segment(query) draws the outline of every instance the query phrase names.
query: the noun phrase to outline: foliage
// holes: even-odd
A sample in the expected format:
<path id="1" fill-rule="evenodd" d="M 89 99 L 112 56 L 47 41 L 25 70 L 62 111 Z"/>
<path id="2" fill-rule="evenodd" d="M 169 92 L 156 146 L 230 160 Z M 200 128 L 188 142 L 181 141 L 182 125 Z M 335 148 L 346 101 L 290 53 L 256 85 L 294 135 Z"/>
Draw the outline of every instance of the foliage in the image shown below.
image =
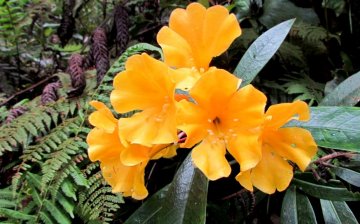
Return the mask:
<path id="1" fill-rule="evenodd" d="M 0 190 L 0 194 L 5 194 L 11 197 L 2 198 L 1 204 L 3 208 L 0 212 L 1 216 L 7 217 L 9 222 L 19 220 L 30 220 L 35 222 L 54 223 L 71 223 L 72 218 L 80 217 L 86 222 L 93 220 L 104 222 L 110 222 L 123 200 L 121 196 L 112 194 L 111 189 L 102 178 L 98 165 L 90 163 L 86 155 L 87 145 L 85 141 L 89 129 L 84 122 L 89 110 L 88 105 L 89 96 L 93 95 L 93 90 L 75 99 L 62 98 L 55 102 L 38 107 L 38 100 L 36 99 L 27 104 L 31 109 L 11 122 L 1 127 L 2 134 L 1 139 L 1 153 L 15 153 L 20 151 L 21 155 L 15 166 L 9 167 L 16 171 L 12 179 L 12 185 L 7 188 Z M 96 97 L 103 99 L 109 96 L 111 81 L 113 76 L 123 69 L 125 61 L 131 55 L 146 50 L 149 45 L 139 44 L 128 49 L 114 64 L 109 70 L 102 83 L 98 88 Z M 87 77 L 88 82 L 96 82 L 96 78 Z"/>
<path id="2" fill-rule="evenodd" d="M 114 194 L 103 178 L 98 163 L 90 163 L 87 154 L 86 136 L 90 129 L 87 118 L 91 110 L 88 105 L 89 99 L 96 99 L 110 105 L 109 95 L 115 74 L 123 70 L 126 59 L 132 55 L 145 51 L 151 52 L 162 58 L 162 50 L 154 46 L 157 30 L 167 22 L 171 9 L 187 6 L 185 1 L 151 1 L 135 0 L 125 1 L 69 0 L 65 1 L 51 0 L 0 0 L 0 92 L 0 114 L 0 222 L 13 223 L 116 223 L 120 222 L 133 223 L 169 223 L 171 219 L 176 223 L 211 223 L 274 222 L 298 223 L 305 221 L 313 223 L 358 223 L 360 219 L 358 206 L 360 198 L 359 115 L 359 50 L 360 8 L 356 1 L 332 0 L 324 1 L 270 0 L 234 0 L 226 6 L 236 14 L 241 24 L 242 34 L 227 52 L 211 61 L 213 65 L 220 65 L 243 79 L 243 85 L 252 83 L 267 93 L 270 103 L 289 102 L 299 98 L 311 104 L 311 120 L 306 123 L 290 122 L 287 126 L 299 125 L 311 132 L 319 146 L 319 153 L 304 173 L 297 173 L 285 194 L 264 195 L 259 192 L 247 192 L 234 181 L 221 180 L 209 183 L 191 163 L 185 152 L 169 162 L 161 161 L 152 164 L 151 170 L 146 170 L 148 188 L 152 196 L 142 204 L 127 200 L 118 194 Z M 67 34 L 68 42 L 64 47 L 57 31 L 65 14 L 72 14 L 73 33 Z M 41 96 L 46 84 L 61 82 L 61 86 L 53 91 L 57 98 L 52 102 L 41 101 Z M 83 57 L 69 71 L 68 60 L 75 52 Z M 96 27 L 104 30 L 101 43 L 91 36 Z M 222 1 L 199 1 L 207 6 Z M 327 84 L 334 84 L 330 93 L 324 91 Z M 80 87 L 73 86 L 72 81 L 82 80 Z M 14 87 L 11 91 L 5 91 L 5 83 Z M 66 4 L 71 4 L 71 9 L 64 13 Z M 344 82 L 331 82 L 338 79 Z"/>

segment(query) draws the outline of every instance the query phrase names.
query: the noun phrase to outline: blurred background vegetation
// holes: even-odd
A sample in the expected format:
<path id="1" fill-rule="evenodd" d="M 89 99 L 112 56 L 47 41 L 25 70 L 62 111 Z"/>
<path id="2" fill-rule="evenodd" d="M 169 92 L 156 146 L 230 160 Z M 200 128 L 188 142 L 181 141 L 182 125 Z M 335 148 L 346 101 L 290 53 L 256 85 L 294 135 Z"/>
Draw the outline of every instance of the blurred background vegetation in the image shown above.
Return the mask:
<path id="1" fill-rule="evenodd" d="M 170 13 L 175 8 L 187 6 L 191 1 L 130 0 L 124 1 L 106 0 L 0 0 L 0 203 L 0 222 L 11 223 L 123 223 L 142 203 L 111 193 L 111 188 L 103 181 L 98 163 L 91 163 L 86 155 L 87 146 L 85 140 L 90 127 L 86 120 L 90 110 L 87 102 L 91 99 L 97 99 L 109 104 L 109 94 L 112 88 L 112 79 L 123 67 L 128 56 L 145 51 L 160 56 L 156 41 L 156 34 L 161 27 L 167 24 Z M 315 107 L 343 81 L 360 70 L 360 2 L 355 0 L 236 0 L 232 1 L 200 0 L 205 6 L 223 4 L 237 16 L 243 33 L 231 46 L 228 51 L 213 60 L 212 64 L 232 72 L 243 55 L 256 38 L 272 27 L 288 19 L 296 18 L 296 22 L 278 51 L 253 82 L 256 87 L 265 92 L 269 99 L 269 104 L 289 102 L 300 98 Z M 284 192 L 268 196 L 258 192 L 252 193 L 243 190 L 233 178 L 210 182 L 207 206 L 207 223 L 279 223 L 283 214 L 281 210 Z M 347 223 L 357 223 L 360 218 L 359 202 L 343 202 L 360 200 L 359 183 L 346 180 L 360 177 L 360 157 L 357 153 L 344 154 L 325 160 L 333 166 L 348 170 L 349 178 L 339 178 L 339 171 L 323 164 L 321 160 L 302 178 L 336 187 L 350 194 L 339 199 L 339 203 L 317 199 L 310 194 L 306 196 L 299 190 L 291 188 L 300 199 L 300 205 L 311 203 L 315 216 L 315 222 L 329 223 L 326 214 L 332 206 L 340 221 L 348 217 Z M 145 179 L 150 193 L 155 193 L 169 183 L 187 154 L 188 150 L 179 150 L 179 155 L 173 159 L 153 162 L 148 166 Z M 351 105 L 360 105 L 360 78 L 356 78 L 358 84 L 352 88 L 353 94 L 346 101 Z M 321 148 L 319 157 L 337 153 L 332 148 Z"/>

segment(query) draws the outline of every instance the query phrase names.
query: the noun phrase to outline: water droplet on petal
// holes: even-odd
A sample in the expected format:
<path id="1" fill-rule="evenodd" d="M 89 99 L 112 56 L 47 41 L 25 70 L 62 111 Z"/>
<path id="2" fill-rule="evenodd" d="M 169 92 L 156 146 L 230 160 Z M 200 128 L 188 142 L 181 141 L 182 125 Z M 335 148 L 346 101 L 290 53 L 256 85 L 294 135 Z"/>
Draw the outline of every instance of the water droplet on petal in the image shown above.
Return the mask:
<path id="1" fill-rule="evenodd" d="M 234 122 L 238 122 L 240 120 L 238 118 L 234 118 L 233 121 Z"/>

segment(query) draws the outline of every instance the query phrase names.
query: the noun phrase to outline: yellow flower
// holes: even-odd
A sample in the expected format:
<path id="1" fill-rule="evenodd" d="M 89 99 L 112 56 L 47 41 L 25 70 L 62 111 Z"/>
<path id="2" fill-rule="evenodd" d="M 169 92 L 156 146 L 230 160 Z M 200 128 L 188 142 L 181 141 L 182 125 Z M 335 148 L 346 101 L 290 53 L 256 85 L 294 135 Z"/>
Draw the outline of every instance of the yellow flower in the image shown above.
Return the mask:
<path id="1" fill-rule="evenodd" d="M 144 184 L 144 175 L 145 167 L 148 161 L 144 161 L 138 165 L 130 166 L 125 166 L 120 159 L 121 152 L 126 149 L 121 143 L 118 136 L 118 130 L 117 119 L 114 118 L 111 112 L 103 103 L 96 101 L 91 101 L 90 104 L 98 110 L 94 112 L 89 116 L 89 122 L 96 127 L 91 130 L 87 137 L 87 142 L 89 146 L 88 151 L 89 157 L 91 161 L 100 161 L 100 165 L 104 179 L 109 183 L 114 193 L 119 192 L 123 193 L 124 196 L 131 196 L 137 200 L 144 199 L 149 194 Z"/>
<path id="2" fill-rule="evenodd" d="M 91 101 L 90 104 L 98 110 L 94 112 L 89 116 L 89 122 L 96 127 L 87 135 L 87 142 L 89 146 L 88 151 L 89 157 L 91 161 L 100 161 L 100 165 L 104 179 L 107 181 L 112 188 L 114 193 L 117 192 L 121 192 L 125 196 L 130 196 L 136 199 L 141 200 L 148 196 L 148 192 L 144 183 L 144 174 L 146 165 L 150 159 L 157 159 L 162 157 L 169 158 L 176 155 L 176 146 L 156 145 L 151 148 L 135 144 L 132 144 L 125 148 L 119 139 L 118 132 L 118 121 L 114 117 L 111 112 L 103 103 L 96 101 Z"/>
<path id="3" fill-rule="evenodd" d="M 228 10 L 224 7 L 219 5 L 214 6 L 207 9 L 199 3 L 192 3 L 185 9 L 176 9 L 171 13 L 169 21 L 169 27 L 165 26 L 159 32 L 157 36 L 157 41 L 164 51 L 165 63 L 176 68 L 190 68 L 194 67 L 198 70 L 207 70 L 213 57 L 218 56 L 226 51 L 235 38 L 241 35 L 241 30 L 238 22 L 234 14 L 229 14 Z"/>
<path id="4" fill-rule="evenodd" d="M 297 101 L 292 103 L 286 103 L 274 105 L 269 108 L 265 114 L 266 118 L 264 124 L 261 137 L 262 143 L 262 151 L 263 157 L 256 167 L 239 173 L 236 178 L 242 186 L 249 190 L 253 191 L 253 186 L 266 193 L 271 194 L 277 190 L 282 191 L 286 189 L 289 185 L 293 176 L 293 168 L 288 162 L 288 160 L 292 161 L 297 164 L 300 170 L 304 171 L 317 151 L 317 146 L 309 131 L 296 127 L 289 127 L 281 128 L 284 124 L 293 119 L 297 119 L 301 121 L 307 121 L 310 117 L 309 109 L 306 103 L 301 101 Z"/>
<path id="5" fill-rule="evenodd" d="M 167 144 L 177 142 L 176 116 L 175 97 L 174 99 L 175 85 L 173 71 L 165 64 L 152 58 L 146 54 L 132 56 L 128 60 L 125 66 L 126 70 L 118 74 L 114 80 L 114 89 L 110 95 L 111 102 L 115 110 L 120 113 L 124 113 L 135 110 L 142 110 L 128 118 L 120 118 L 119 123 L 119 132 L 121 142 L 126 145 L 129 143 L 135 144 L 139 144 L 150 147 L 155 144 Z"/>
<path id="6" fill-rule="evenodd" d="M 185 9 L 176 9 L 171 13 L 168 26 L 163 27 L 159 32 L 157 36 L 157 40 L 164 53 L 164 59 L 166 64 L 179 70 L 176 76 L 177 88 L 187 90 L 193 86 L 203 73 L 207 71 L 213 57 L 218 56 L 227 50 L 230 45 L 237 37 L 241 35 L 241 30 L 238 22 L 234 14 L 229 14 L 228 10 L 224 7 L 219 5 L 214 6 L 207 9 L 199 3 L 192 3 Z"/>
<path id="7" fill-rule="evenodd" d="M 185 142 L 180 146 L 189 148 L 200 142 L 192 151 L 192 158 L 195 165 L 211 180 L 215 180 L 229 175 L 231 171 L 230 166 L 225 158 L 226 148 L 239 163 L 242 171 L 255 167 L 261 158 L 261 148 L 258 140 L 260 129 L 264 119 L 264 109 L 266 101 L 266 96 L 262 93 L 250 85 L 238 90 L 240 82 L 238 78 L 224 70 L 214 69 L 207 72 L 201 77 L 189 93 L 196 103 L 189 102 L 185 100 L 180 101 L 178 107 L 178 128 L 186 133 L 187 137 Z"/>

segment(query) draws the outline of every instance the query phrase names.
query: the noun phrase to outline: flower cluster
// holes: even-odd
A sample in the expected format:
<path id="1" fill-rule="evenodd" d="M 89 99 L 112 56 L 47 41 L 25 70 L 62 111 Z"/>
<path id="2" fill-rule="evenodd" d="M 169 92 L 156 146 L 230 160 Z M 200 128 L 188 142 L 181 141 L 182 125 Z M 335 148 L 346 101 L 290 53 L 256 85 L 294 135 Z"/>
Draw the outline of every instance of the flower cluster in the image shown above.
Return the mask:
<path id="1" fill-rule="evenodd" d="M 172 12 L 168 26 L 162 28 L 157 35 L 157 40 L 164 53 L 164 62 L 157 60 L 146 54 L 136 55 L 129 58 L 125 66 L 125 70 L 117 75 L 114 80 L 114 88 L 110 97 L 112 106 L 117 113 L 136 112 L 131 117 L 116 119 L 108 108 L 102 102 L 92 101 L 91 105 L 97 110 L 90 115 L 89 122 L 96 127 L 88 134 L 89 156 L 92 161 L 100 161 L 104 178 L 112 187 L 114 192 L 121 192 L 126 196 L 131 196 L 136 199 L 144 199 L 148 193 L 144 184 L 144 170 L 150 159 L 169 158 L 176 155 L 177 146 L 184 148 L 192 148 L 192 161 L 211 181 L 230 176 L 231 168 L 225 156 L 228 152 L 240 165 L 240 172 L 236 177 L 237 181 L 248 190 L 253 190 L 253 186 L 267 193 L 273 193 L 277 190 L 281 191 L 287 188 L 293 176 L 293 168 L 288 161 L 296 163 L 301 170 L 305 169 L 318 149 L 309 131 L 295 127 L 281 127 L 292 119 L 303 121 L 309 120 L 309 110 L 306 103 L 299 101 L 274 105 L 265 112 L 266 96 L 251 85 L 239 88 L 241 80 L 224 70 L 210 66 L 211 60 L 226 51 L 230 45 L 242 32 L 235 16 L 222 6 L 214 6 L 207 9 L 197 3 L 192 3 L 185 9 L 177 9 Z M 187 92 L 187 95 L 176 94 L 177 88 Z"/>

